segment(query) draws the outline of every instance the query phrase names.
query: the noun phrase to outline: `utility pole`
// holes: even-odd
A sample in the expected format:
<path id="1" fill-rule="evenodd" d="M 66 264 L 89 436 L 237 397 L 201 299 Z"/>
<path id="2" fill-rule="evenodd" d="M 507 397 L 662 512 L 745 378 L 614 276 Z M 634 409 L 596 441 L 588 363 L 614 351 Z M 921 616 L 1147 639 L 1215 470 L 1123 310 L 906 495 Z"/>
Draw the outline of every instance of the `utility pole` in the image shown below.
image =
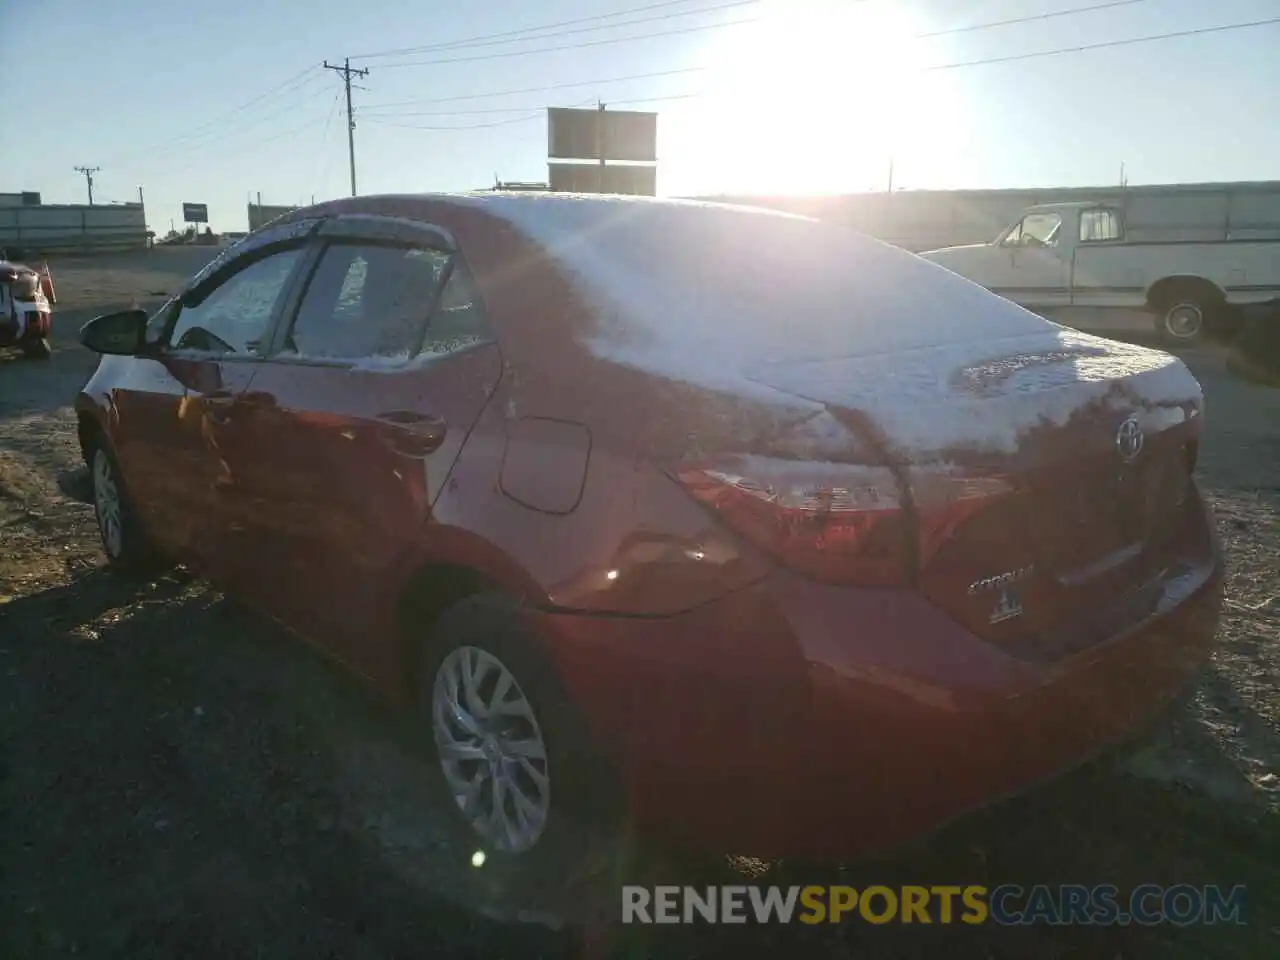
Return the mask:
<path id="1" fill-rule="evenodd" d="M 597 192 L 605 193 L 606 144 L 605 140 L 606 106 L 603 102 L 598 100 L 596 131 L 596 147 L 599 158 L 599 167 L 597 187 Z"/>
<path id="2" fill-rule="evenodd" d="M 88 205 L 93 206 L 93 174 L 102 170 L 98 167 L 78 166 L 74 168 L 77 172 L 83 173 L 86 179 L 88 196 Z"/>
<path id="3" fill-rule="evenodd" d="M 351 193 L 353 197 L 357 195 L 354 145 L 354 134 L 355 124 L 353 113 L 351 90 L 351 80 L 352 76 L 364 77 L 368 75 L 368 69 L 354 69 L 350 67 L 349 58 L 345 58 L 342 66 L 328 64 L 327 59 L 324 63 L 324 68 L 333 70 L 343 76 L 346 100 L 348 128 L 350 176 L 351 182 Z"/>
<path id="4" fill-rule="evenodd" d="M 889 158 L 888 171 L 888 178 L 887 193 L 892 194 L 893 190 L 894 168 L 894 158 Z"/>

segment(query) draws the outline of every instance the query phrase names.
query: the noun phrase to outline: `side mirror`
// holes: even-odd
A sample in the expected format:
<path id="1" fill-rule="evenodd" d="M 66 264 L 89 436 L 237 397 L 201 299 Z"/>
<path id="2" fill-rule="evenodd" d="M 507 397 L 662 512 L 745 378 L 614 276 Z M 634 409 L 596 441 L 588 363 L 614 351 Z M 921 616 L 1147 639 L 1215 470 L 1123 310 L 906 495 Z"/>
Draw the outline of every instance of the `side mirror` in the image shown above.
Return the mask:
<path id="1" fill-rule="evenodd" d="M 85 324 L 80 331 L 80 342 L 90 350 L 100 354 L 117 355 L 135 355 L 143 350 L 145 334 L 148 317 L 146 311 L 134 309 L 101 315 Z"/>

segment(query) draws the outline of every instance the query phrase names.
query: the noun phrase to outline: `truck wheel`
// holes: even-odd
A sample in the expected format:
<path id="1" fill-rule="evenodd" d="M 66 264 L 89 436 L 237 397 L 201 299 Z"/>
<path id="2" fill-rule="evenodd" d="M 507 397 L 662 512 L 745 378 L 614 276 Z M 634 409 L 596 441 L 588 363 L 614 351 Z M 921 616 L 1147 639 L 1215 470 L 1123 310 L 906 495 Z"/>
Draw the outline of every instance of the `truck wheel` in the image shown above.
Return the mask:
<path id="1" fill-rule="evenodd" d="M 1189 296 L 1175 297 L 1173 302 L 1162 308 L 1155 321 L 1156 329 L 1163 339 L 1175 344 L 1189 344 L 1197 342 L 1202 339 L 1206 331 L 1206 308 L 1197 298 Z"/>
<path id="2" fill-rule="evenodd" d="M 44 360 L 50 359 L 52 351 L 48 339 L 43 337 L 25 338 L 21 345 L 24 356 L 29 359 Z"/>

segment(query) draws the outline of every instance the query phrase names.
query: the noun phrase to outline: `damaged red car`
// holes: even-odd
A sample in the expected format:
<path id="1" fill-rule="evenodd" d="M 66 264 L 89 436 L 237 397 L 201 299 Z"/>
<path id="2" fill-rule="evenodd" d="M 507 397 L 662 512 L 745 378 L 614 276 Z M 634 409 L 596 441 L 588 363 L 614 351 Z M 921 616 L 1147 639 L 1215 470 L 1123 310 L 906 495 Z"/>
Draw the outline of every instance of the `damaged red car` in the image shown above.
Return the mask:
<path id="1" fill-rule="evenodd" d="M 52 306 L 56 301 L 52 280 L 46 265 L 41 273 L 23 264 L 8 261 L 0 257 L 0 349 L 14 347 L 20 349 L 25 357 L 32 359 L 47 359 L 51 356 Z"/>
<path id="2" fill-rule="evenodd" d="M 1207 507 L 1193 477 L 1204 424 L 1202 389 L 1178 358 L 1064 329 L 910 254 L 832 226 L 785 214 L 677 201 L 497 193 L 355 198 L 298 210 L 225 251 L 158 312 L 107 314 L 84 327 L 82 342 L 105 356 L 75 404 L 109 563 L 134 571 L 179 561 L 304 636 L 413 713 L 463 828 L 493 852 L 532 860 L 598 817 L 624 817 L 633 828 L 712 850 L 844 859 L 911 840 L 961 814 L 1042 781 L 1126 739 L 1187 691 L 1210 654 L 1221 601 L 1222 560 Z"/>

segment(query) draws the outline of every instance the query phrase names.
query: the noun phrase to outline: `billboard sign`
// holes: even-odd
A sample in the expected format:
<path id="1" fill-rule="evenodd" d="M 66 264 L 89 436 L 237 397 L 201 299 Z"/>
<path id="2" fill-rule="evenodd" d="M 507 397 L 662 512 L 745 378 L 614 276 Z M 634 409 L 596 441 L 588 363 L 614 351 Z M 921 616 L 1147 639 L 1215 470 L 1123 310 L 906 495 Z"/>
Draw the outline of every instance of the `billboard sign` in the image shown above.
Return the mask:
<path id="1" fill-rule="evenodd" d="M 657 114 L 650 112 L 563 108 L 548 108 L 548 159 L 569 159 L 656 163 L 656 138 Z"/>
<path id="2" fill-rule="evenodd" d="M 250 203 L 247 210 L 247 221 L 249 230 L 254 231 L 277 218 L 298 209 L 296 206 L 284 206 L 262 205 Z"/>
<path id="3" fill-rule="evenodd" d="M 182 204 L 183 212 L 183 221 L 187 223 L 208 223 L 208 215 L 207 204 L 199 203 L 189 203 L 185 202 Z"/>
<path id="4" fill-rule="evenodd" d="M 586 163 L 549 163 L 550 190 L 554 192 L 656 196 L 656 166 L 608 166 Z"/>

